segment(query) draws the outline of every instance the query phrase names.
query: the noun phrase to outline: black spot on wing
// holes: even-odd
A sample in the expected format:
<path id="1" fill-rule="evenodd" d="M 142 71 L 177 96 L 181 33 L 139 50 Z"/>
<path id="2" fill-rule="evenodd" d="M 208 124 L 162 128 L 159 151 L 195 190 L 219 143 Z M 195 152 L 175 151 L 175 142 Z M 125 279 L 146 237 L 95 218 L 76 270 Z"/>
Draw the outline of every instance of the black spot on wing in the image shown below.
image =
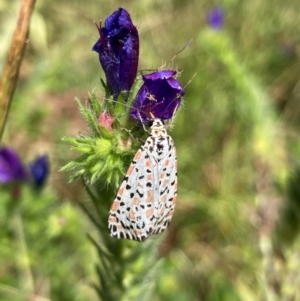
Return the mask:
<path id="1" fill-rule="evenodd" d="M 141 192 L 140 193 L 138 189 L 137 191 L 136 191 L 140 198 L 141 196 L 141 199 L 144 195 L 145 194 Z"/>
<path id="2" fill-rule="evenodd" d="M 168 187 L 164 187 L 166 188 L 160 192 L 160 195 L 163 195 L 168 189 Z"/>

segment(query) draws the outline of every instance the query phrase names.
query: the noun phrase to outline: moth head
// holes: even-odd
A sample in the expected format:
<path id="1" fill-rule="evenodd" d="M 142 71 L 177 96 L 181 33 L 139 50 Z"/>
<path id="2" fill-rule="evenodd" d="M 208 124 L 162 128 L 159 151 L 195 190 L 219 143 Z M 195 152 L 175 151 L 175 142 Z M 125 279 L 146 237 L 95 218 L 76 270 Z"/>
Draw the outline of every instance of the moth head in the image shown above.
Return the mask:
<path id="1" fill-rule="evenodd" d="M 152 131 L 154 129 L 160 130 L 159 129 L 165 128 L 164 127 L 163 121 L 157 118 L 153 119 L 151 126 Z"/>

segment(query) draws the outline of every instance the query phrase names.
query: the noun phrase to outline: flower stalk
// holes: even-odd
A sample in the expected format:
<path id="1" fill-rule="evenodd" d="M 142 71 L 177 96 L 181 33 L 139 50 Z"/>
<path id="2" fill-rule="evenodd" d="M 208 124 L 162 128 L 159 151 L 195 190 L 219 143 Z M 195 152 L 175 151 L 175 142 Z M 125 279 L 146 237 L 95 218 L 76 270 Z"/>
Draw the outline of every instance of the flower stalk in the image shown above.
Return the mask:
<path id="1" fill-rule="evenodd" d="M 91 203 L 81 202 L 80 206 L 90 220 L 98 230 L 99 238 L 97 239 L 89 235 L 90 240 L 98 252 L 99 262 L 96 268 L 99 281 L 94 286 L 101 300 L 146 300 L 152 294 L 145 294 L 145 287 L 152 283 L 154 274 L 160 270 L 157 264 L 157 247 L 162 237 L 150 239 L 142 243 L 112 238 L 108 230 L 108 214 L 118 188 L 134 155 L 147 135 L 143 127 L 155 118 L 167 120 L 172 118 L 180 105 L 185 91 L 176 79 L 177 70 L 162 70 L 138 77 L 137 75 L 139 48 L 139 38 L 137 29 L 133 24 L 129 14 L 125 9 L 120 8 L 109 16 L 102 27 L 98 25 L 99 39 L 91 49 L 99 54 L 99 60 L 106 77 L 106 81 L 101 80 L 105 93 L 105 98 L 100 98 L 94 93 L 89 96 L 86 107 L 76 98 L 78 107 L 90 130 L 88 135 L 80 134 L 76 137 L 66 137 L 62 139 L 72 146 L 72 150 L 78 152 L 79 156 L 60 169 L 64 171 L 72 171 L 71 180 L 81 178 L 84 186 L 91 200 Z"/>

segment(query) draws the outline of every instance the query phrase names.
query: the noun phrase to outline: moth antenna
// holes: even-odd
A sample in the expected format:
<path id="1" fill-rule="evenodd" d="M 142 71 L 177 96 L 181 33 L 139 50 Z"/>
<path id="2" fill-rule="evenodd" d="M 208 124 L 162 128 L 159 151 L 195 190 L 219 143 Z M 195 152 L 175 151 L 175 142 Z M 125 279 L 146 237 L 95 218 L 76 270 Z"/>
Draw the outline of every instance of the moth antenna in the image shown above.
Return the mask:
<path id="1" fill-rule="evenodd" d="M 174 59 L 189 46 L 193 41 L 193 39 L 190 39 L 183 47 L 183 48 L 176 52 L 171 59 L 170 59 L 159 68 L 160 69 L 165 67 L 163 66 L 165 66 L 170 63 L 173 62 Z"/>
<path id="2" fill-rule="evenodd" d="M 197 74 L 196 72 L 192 77 L 187 83 L 184 87 L 184 89 L 190 84 Z"/>

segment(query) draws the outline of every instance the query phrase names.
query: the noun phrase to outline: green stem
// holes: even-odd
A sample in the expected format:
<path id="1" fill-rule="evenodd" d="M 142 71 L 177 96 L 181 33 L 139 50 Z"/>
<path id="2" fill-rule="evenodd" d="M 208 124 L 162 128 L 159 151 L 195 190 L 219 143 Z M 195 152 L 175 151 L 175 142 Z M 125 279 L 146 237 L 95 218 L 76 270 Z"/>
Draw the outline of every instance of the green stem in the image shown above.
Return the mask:
<path id="1" fill-rule="evenodd" d="M 23 292 L 13 287 L 7 286 L 9 285 L 0 284 L 0 290 L 1 296 L 6 296 L 7 299 L 4 300 L 23 300 Z M 51 301 L 50 299 L 37 295 L 33 294 L 32 293 L 28 299 L 28 300 L 41 301 Z"/>
<path id="2" fill-rule="evenodd" d="M 15 259 L 17 267 L 20 277 L 21 290 L 31 295 L 34 291 L 34 283 L 33 278 L 30 267 L 30 262 L 25 237 L 22 220 L 21 216 L 17 212 L 13 218 L 13 228 L 15 240 L 15 255 L 16 253 Z"/>

